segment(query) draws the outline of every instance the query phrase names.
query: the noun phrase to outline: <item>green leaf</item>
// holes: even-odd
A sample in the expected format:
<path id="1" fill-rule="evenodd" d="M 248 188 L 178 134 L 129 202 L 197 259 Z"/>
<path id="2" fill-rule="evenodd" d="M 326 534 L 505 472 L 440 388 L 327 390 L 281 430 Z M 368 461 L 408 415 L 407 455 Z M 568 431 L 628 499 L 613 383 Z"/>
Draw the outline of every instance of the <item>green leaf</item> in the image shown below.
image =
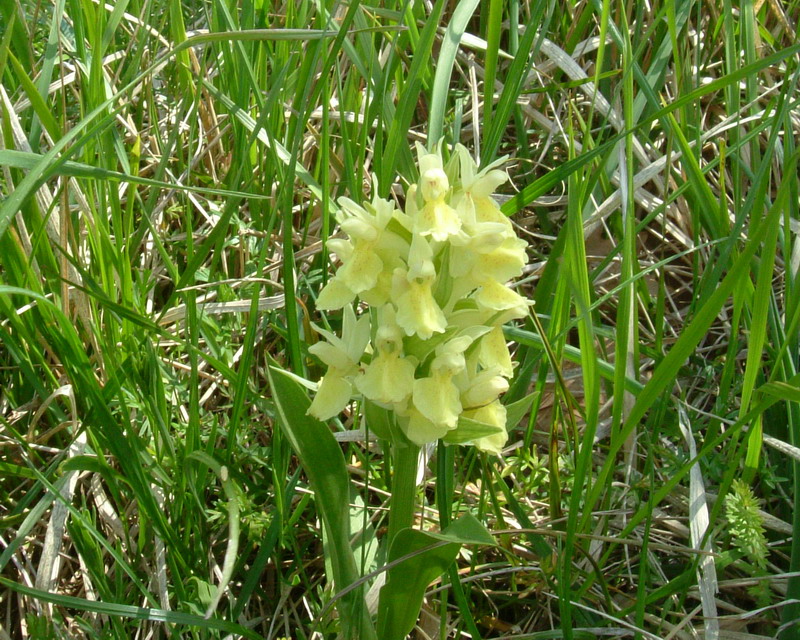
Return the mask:
<path id="1" fill-rule="evenodd" d="M 494 538 L 482 523 L 470 513 L 466 513 L 451 524 L 442 532 L 429 532 L 425 534 L 437 540 L 445 541 L 456 542 L 462 544 L 473 544 L 495 546 L 496 544 Z"/>
<path id="2" fill-rule="evenodd" d="M 58 606 L 88 612 L 92 612 L 104 615 L 121 617 L 153 622 L 186 625 L 203 629 L 218 629 L 247 638 L 258 640 L 262 637 L 250 630 L 238 624 L 218 619 L 205 619 L 200 616 L 181 612 L 89 600 L 82 598 L 51 593 L 16 583 L 0 576 L 0 584 L 11 590 L 30 597 L 42 602 L 48 602 Z"/>
<path id="3" fill-rule="evenodd" d="M 8 55 L 8 60 L 11 64 L 15 75 L 29 100 L 34 111 L 41 121 L 48 133 L 56 139 L 60 138 L 60 130 L 58 124 L 53 116 L 44 99 L 38 91 L 35 85 L 26 72 L 23 66 L 14 55 L 9 50 Z"/>
<path id="4" fill-rule="evenodd" d="M 410 156 L 408 149 L 408 134 L 419 99 L 426 70 L 433 54 L 433 45 L 437 29 L 445 4 L 444 0 L 437 0 L 432 9 L 414 49 L 412 61 L 399 94 L 394 118 L 389 125 L 384 152 L 383 170 L 379 177 L 380 195 L 387 195 L 392 184 L 399 159 L 406 155 Z"/>
<path id="5" fill-rule="evenodd" d="M 472 514 L 465 514 L 440 533 L 424 532 L 414 529 L 405 529 L 398 532 L 391 546 L 389 557 L 390 568 L 387 574 L 387 581 L 380 594 L 378 618 L 378 636 L 384 640 L 402 640 L 413 628 L 418 618 L 425 591 L 430 583 L 448 570 L 463 544 L 478 544 L 495 545 L 494 538 Z"/>
<path id="6" fill-rule="evenodd" d="M 379 438 L 384 440 L 393 441 L 393 429 L 392 420 L 388 410 L 383 408 L 368 400 L 364 401 L 364 410 L 367 428 Z"/>
<path id="7" fill-rule="evenodd" d="M 8 463 L 0 461 L 0 473 L 2 473 L 5 478 L 16 477 L 32 479 L 36 478 L 36 475 L 29 469 L 12 463 Z"/>
<path id="8" fill-rule="evenodd" d="M 450 81 L 458 49 L 465 30 L 469 21 L 472 17 L 479 0 L 462 0 L 454 10 L 438 55 L 432 93 L 429 118 L 428 149 L 431 150 L 432 145 L 436 144 L 443 135 L 443 128 L 447 99 L 450 94 Z"/>
<path id="9" fill-rule="evenodd" d="M 211 195 L 246 197 L 257 200 L 268 200 L 269 196 L 262 194 L 200 186 L 185 185 L 176 182 L 172 183 L 138 176 L 130 173 L 120 172 L 75 161 L 66 161 L 57 168 L 55 175 L 106 180 L 117 182 L 126 182 L 148 186 Z M 16 150 L 2 149 L 0 153 L 0 165 L 26 170 L 33 170 L 37 167 L 43 156 L 39 153 Z"/>
<path id="10" fill-rule="evenodd" d="M 326 529 L 329 543 L 334 584 L 340 592 L 360 579 L 350 542 L 349 484 L 344 456 L 328 426 L 306 414 L 310 402 L 301 385 L 274 365 L 268 368 L 269 381 L 276 405 L 278 421 L 301 462 L 315 495 L 316 506 Z M 343 595 L 338 609 L 345 625 L 345 637 L 355 637 L 356 630 L 364 638 L 375 638 L 373 627 L 365 606 L 363 588 L 356 588 Z"/>
<path id="11" fill-rule="evenodd" d="M 447 433 L 443 440 L 448 444 L 462 444 L 470 442 L 480 438 L 496 434 L 504 431 L 504 428 L 488 424 L 461 416 L 455 429 Z"/>
<path id="12" fill-rule="evenodd" d="M 535 398 L 535 393 L 531 393 L 517 401 L 505 406 L 507 415 L 506 422 L 506 429 L 509 431 L 517 426 L 531 406 Z"/>
<path id="13" fill-rule="evenodd" d="M 787 382 L 778 381 L 767 383 L 759 387 L 756 392 L 791 402 L 800 403 L 800 388 Z"/>
<path id="14" fill-rule="evenodd" d="M 530 17 L 526 23 L 524 33 L 514 54 L 514 59 L 503 80 L 503 87 L 497 105 L 491 118 L 484 126 L 484 136 L 481 154 L 481 165 L 487 164 L 495 158 L 502 139 L 508 128 L 508 124 L 529 70 L 537 54 L 550 22 L 551 12 L 544 16 L 548 3 L 538 2 L 532 5 Z M 485 82 L 486 86 L 493 92 L 493 83 Z M 487 111 L 492 112 L 488 106 Z M 487 99 L 486 104 L 490 104 Z"/>

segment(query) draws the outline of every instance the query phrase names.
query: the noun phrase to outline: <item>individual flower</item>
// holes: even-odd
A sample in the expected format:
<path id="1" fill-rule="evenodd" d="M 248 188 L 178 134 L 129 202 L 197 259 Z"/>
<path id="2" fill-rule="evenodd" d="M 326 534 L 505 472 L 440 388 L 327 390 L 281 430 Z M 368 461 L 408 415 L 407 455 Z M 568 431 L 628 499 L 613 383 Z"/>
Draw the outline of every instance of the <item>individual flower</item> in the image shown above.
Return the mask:
<path id="1" fill-rule="evenodd" d="M 443 168 L 441 155 L 437 153 L 428 153 L 418 144 L 420 176 L 419 188 L 424 204 L 416 213 L 414 221 L 414 232 L 424 236 L 431 236 L 435 241 L 442 242 L 458 234 L 461 228 L 461 220 L 457 212 L 445 201 L 450 188 L 449 180 Z"/>
<path id="2" fill-rule="evenodd" d="M 315 330 L 325 338 L 326 342 L 319 342 L 309 347 L 309 351 L 318 357 L 328 367 L 325 374 L 320 381 L 317 392 L 307 412 L 310 415 L 320 420 L 327 420 L 340 413 L 351 399 L 353 390 L 352 381 L 359 372 L 359 363 L 369 341 L 369 317 L 363 316 L 357 320 L 352 307 L 347 305 L 344 312 L 342 334 L 341 338 L 326 330 L 314 325 Z"/>
<path id="3" fill-rule="evenodd" d="M 380 322 L 375 341 L 376 353 L 362 376 L 357 379 L 356 384 L 359 391 L 370 400 L 386 405 L 402 403 L 412 394 L 416 362 L 403 354 L 403 334 L 395 319 L 395 309 L 390 303 L 380 310 Z"/>
<path id="4" fill-rule="evenodd" d="M 492 454 L 499 455 L 508 439 L 508 434 L 506 429 L 507 415 L 506 409 L 499 400 L 495 400 L 494 402 L 474 410 L 464 412 L 464 417 L 495 427 L 500 428 L 496 433 L 476 439 L 472 444 L 481 450 Z"/>
<path id="5" fill-rule="evenodd" d="M 422 446 L 435 442 L 446 435 L 450 429 L 447 425 L 437 424 L 425 417 L 413 404 L 406 408 L 398 410 L 398 422 L 402 430 L 408 439 L 418 446 Z"/>
<path id="6" fill-rule="evenodd" d="M 351 399 L 353 390 L 352 382 L 340 371 L 334 368 L 329 368 L 327 373 L 320 379 L 316 393 L 307 413 L 321 421 L 329 420 L 340 413 Z"/>
<path id="7" fill-rule="evenodd" d="M 520 276 L 527 262 L 527 256 L 526 251 L 527 243 L 513 235 L 506 235 L 500 244 L 486 252 L 475 251 L 475 256 L 469 276 L 474 280 L 480 282 L 491 280 L 503 283 Z"/>
<path id="8" fill-rule="evenodd" d="M 462 409 L 459 388 L 452 379 L 466 367 L 464 352 L 472 340 L 467 336 L 459 336 L 437 347 L 435 357 L 431 363 L 429 376 L 414 381 L 412 400 L 418 411 L 434 424 L 440 427 L 455 428 Z"/>
<path id="9" fill-rule="evenodd" d="M 500 211 L 498 205 L 491 197 L 496 188 L 508 180 L 507 172 L 494 168 L 503 164 L 507 158 L 502 158 L 480 170 L 466 148 L 458 143 L 455 148 L 455 154 L 458 158 L 460 166 L 460 173 L 461 189 L 454 198 L 453 206 L 457 209 L 461 218 L 470 225 L 482 222 L 497 222 L 510 229 L 511 225 L 509 221 Z"/>
<path id="10" fill-rule="evenodd" d="M 478 290 L 475 295 L 475 299 L 481 307 L 495 311 L 501 311 L 506 312 L 508 319 L 525 317 L 528 313 L 529 301 L 517 293 L 509 287 L 492 280 L 487 280 Z"/>
<path id="11" fill-rule="evenodd" d="M 341 229 L 349 236 L 348 240 L 335 238 L 328 241 L 329 248 L 337 254 L 343 264 L 336 274 L 323 289 L 317 299 L 318 308 L 330 310 L 340 308 L 353 301 L 356 296 L 371 297 L 373 302 L 384 301 L 390 293 L 391 274 L 394 268 L 402 264 L 400 256 L 406 254 L 408 245 L 405 240 L 387 228 L 394 216 L 394 203 L 377 197 L 363 207 L 348 198 L 339 198 L 341 208 L 337 215 Z"/>
<path id="12" fill-rule="evenodd" d="M 409 272 L 399 267 L 394 273 L 392 292 L 392 297 L 397 307 L 396 321 L 408 336 L 416 335 L 424 340 L 428 339 L 435 333 L 442 333 L 446 330 L 447 322 L 445 315 L 434 298 L 432 288 L 436 273 L 414 277 L 409 277 Z"/>
<path id="13" fill-rule="evenodd" d="M 454 295 L 461 297 L 487 282 L 505 283 L 519 276 L 527 263 L 526 242 L 516 237 L 512 230 L 497 222 L 483 222 L 473 225 L 470 230 L 471 235 L 463 232 L 458 242 L 451 244 L 449 267 L 449 273 L 454 282 Z"/>
<path id="14" fill-rule="evenodd" d="M 336 277 L 356 295 L 374 287 L 377 283 L 379 275 L 383 267 L 383 263 L 375 251 L 373 242 L 360 240 L 356 240 L 349 259 L 343 265 Z"/>
<path id="15" fill-rule="evenodd" d="M 339 309 L 344 307 L 352 302 L 356 295 L 354 291 L 348 287 L 346 283 L 341 279 L 333 276 L 323 288 L 317 298 L 316 303 L 317 308 L 324 310 L 330 310 Z"/>
<path id="16" fill-rule="evenodd" d="M 499 367 L 493 367 L 479 372 L 469 380 L 469 385 L 461 394 L 461 402 L 465 410 L 476 409 L 487 405 L 493 402 L 503 393 L 508 390 L 509 386 L 508 380 L 504 377 Z"/>
<path id="17" fill-rule="evenodd" d="M 501 326 L 496 326 L 480 339 L 478 355 L 480 364 L 487 369 L 496 369 L 504 376 L 508 378 L 512 377 L 513 373 L 513 367 L 510 353 Z"/>

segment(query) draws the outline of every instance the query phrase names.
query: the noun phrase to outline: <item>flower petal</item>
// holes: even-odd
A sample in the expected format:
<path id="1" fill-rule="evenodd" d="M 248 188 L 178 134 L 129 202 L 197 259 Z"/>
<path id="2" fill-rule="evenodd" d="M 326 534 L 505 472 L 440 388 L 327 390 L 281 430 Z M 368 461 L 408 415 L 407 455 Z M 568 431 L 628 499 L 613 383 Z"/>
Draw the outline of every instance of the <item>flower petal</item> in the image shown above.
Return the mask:
<path id="1" fill-rule="evenodd" d="M 383 263 L 375 252 L 371 243 L 357 242 L 352 255 L 348 261 L 344 263 L 337 273 L 337 277 L 351 290 L 357 294 L 363 291 L 373 288 L 376 284 L 380 273 L 383 268 Z"/>
<path id="2" fill-rule="evenodd" d="M 407 437 L 414 443 L 419 446 L 435 442 L 446 434 L 450 429 L 445 426 L 435 424 L 429 420 L 418 411 L 412 407 L 409 411 L 407 417 L 402 417 L 398 422 Z"/>
<path id="3" fill-rule="evenodd" d="M 509 312 L 511 316 L 521 318 L 527 315 L 530 302 L 526 299 L 508 287 L 495 281 L 487 281 L 474 296 L 479 305 L 492 310 Z"/>
<path id="4" fill-rule="evenodd" d="M 491 198 L 474 198 L 475 215 L 476 221 L 480 223 L 487 222 L 501 223 L 513 232 L 513 227 L 508 217 L 504 215 L 496 203 Z"/>
<path id="5" fill-rule="evenodd" d="M 364 374 L 356 380 L 356 385 L 359 391 L 370 400 L 386 404 L 398 403 L 402 402 L 410 396 L 413 390 L 415 367 L 412 362 L 400 356 L 399 352 L 392 353 L 380 353 L 368 366 Z"/>
<path id="6" fill-rule="evenodd" d="M 482 366 L 488 369 L 496 369 L 504 376 L 508 378 L 513 377 L 513 368 L 510 353 L 501 327 L 497 326 L 481 338 L 479 348 L 479 360 Z"/>
<path id="7" fill-rule="evenodd" d="M 378 237 L 379 231 L 374 224 L 370 224 L 373 221 L 361 219 L 356 217 L 351 217 L 341 221 L 340 228 L 352 238 L 369 242 L 375 241 Z"/>
<path id="8" fill-rule="evenodd" d="M 482 254 L 487 254 L 498 249 L 509 237 L 509 231 L 503 224 L 495 222 L 482 222 L 474 225 L 470 230 L 472 235 L 470 244 L 470 248 L 476 252 Z"/>
<path id="9" fill-rule="evenodd" d="M 442 198 L 427 203 L 419 213 L 415 222 L 415 232 L 424 235 L 429 235 L 435 240 L 441 242 L 446 240 L 451 236 L 458 234 L 461 228 L 461 219 L 456 211 L 445 202 Z"/>
<path id="10" fill-rule="evenodd" d="M 495 249 L 486 253 L 478 253 L 473 270 L 473 277 L 477 280 L 486 280 L 491 279 L 500 282 L 506 282 L 519 276 L 527 262 L 526 242 L 514 236 L 509 236 Z"/>
<path id="11" fill-rule="evenodd" d="M 321 290 L 316 302 L 317 308 L 321 310 L 334 310 L 339 309 L 352 302 L 356 295 L 337 275 L 328 281 L 327 285 Z"/>
<path id="12" fill-rule="evenodd" d="M 351 399 L 352 393 L 352 384 L 334 369 L 332 367 L 320 381 L 318 390 L 307 412 L 310 415 L 322 421 L 326 421 L 339 414 Z"/>
<path id="13" fill-rule="evenodd" d="M 408 282 L 401 270 L 396 270 L 393 283 L 397 310 L 396 319 L 397 323 L 405 332 L 409 336 L 417 334 L 421 339 L 426 340 L 436 333 L 443 333 L 446 329 L 446 317 L 434 299 L 431 289 L 431 279 L 416 279 Z M 399 271 L 400 278 L 396 277 Z"/>
<path id="14" fill-rule="evenodd" d="M 482 423 L 504 428 L 501 432 L 479 438 L 473 442 L 474 446 L 483 451 L 499 455 L 508 439 L 508 434 L 506 430 L 507 413 L 505 407 L 498 401 L 494 402 L 479 409 L 465 414 L 465 416 Z"/>
<path id="15" fill-rule="evenodd" d="M 508 390 L 509 386 L 508 380 L 500 374 L 499 368 L 487 369 L 480 372 L 469 381 L 470 386 L 461 395 L 462 404 L 466 407 L 473 409 L 485 406 L 497 400 L 498 396 Z"/>
<path id="16" fill-rule="evenodd" d="M 360 299 L 368 305 L 374 307 L 380 307 L 386 304 L 391 299 L 392 285 L 392 272 L 383 268 L 378 275 L 375 286 L 359 293 Z"/>
<path id="17" fill-rule="evenodd" d="M 412 401 L 417 410 L 435 425 L 442 425 L 451 429 L 456 427 L 462 409 L 457 387 L 451 381 L 449 375 L 431 377 L 415 380 L 413 387 Z"/>
<path id="18" fill-rule="evenodd" d="M 436 274 L 435 268 L 432 260 L 433 256 L 433 250 L 425 237 L 419 234 L 414 234 L 410 247 L 408 255 L 408 268 L 407 279 L 410 281 L 416 278 L 433 278 Z"/>
<path id="19" fill-rule="evenodd" d="M 348 239 L 340 238 L 330 238 L 327 243 L 328 250 L 337 256 L 340 261 L 344 262 L 348 260 L 353 252 L 353 244 Z"/>
<path id="20" fill-rule="evenodd" d="M 309 352 L 317 356 L 326 366 L 335 368 L 344 371 L 348 370 L 354 365 L 346 351 L 330 343 L 321 341 L 309 347 Z"/>
<path id="21" fill-rule="evenodd" d="M 347 353 L 354 367 L 358 364 L 370 340 L 370 320 L 368 315 L 363 315 L 355 322 L 355 315 L 351 307 L 346 307 L 345 320 L 350 316 L 350 323 L 343 325 L 343 339 Z"/>

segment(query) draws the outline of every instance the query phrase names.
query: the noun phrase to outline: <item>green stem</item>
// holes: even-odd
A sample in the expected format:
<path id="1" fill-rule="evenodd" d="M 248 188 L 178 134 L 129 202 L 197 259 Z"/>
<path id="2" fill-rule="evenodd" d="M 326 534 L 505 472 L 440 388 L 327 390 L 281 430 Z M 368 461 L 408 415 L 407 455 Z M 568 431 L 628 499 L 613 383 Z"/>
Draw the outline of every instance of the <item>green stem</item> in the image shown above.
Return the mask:
<path id="1" fill-rule="evenodd" d="M 417 468 L 420 448 L 415 445 L 410 444 L 404 447 L 398 446 L 393 449 L 394 468 L 389 516 L 389 543 L 390 547 L 397 533 L 401 530 L 412 526 L 416 503 L 416 484 Z"/>

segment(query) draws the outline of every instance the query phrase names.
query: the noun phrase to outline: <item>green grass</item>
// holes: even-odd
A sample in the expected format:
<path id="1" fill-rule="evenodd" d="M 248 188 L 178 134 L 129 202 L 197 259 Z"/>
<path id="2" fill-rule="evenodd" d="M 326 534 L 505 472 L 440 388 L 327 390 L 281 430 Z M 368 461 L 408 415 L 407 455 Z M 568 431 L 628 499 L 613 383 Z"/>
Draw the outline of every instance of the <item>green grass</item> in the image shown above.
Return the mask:
<path id="1" fill-rule="evenodd" d="M 533 396 L 501 460 L 464 447 L 439 447 L 426 477 L 418 526 L 435 531 L 468 512 L 494 532 L 498 548 L 471 547 L 428 593 L 418 637 L 550 638 L 633 637 L 798 637 L 800 613 L 800 358 L 797 230 L 800 223 L 798 2 L 536 3 L 532 2 L 230 3 L 217 0 L 130 0 L 107 6 L 85 0 L 0 4 L 0 638 L 114 638 L 335 637 L 341 628 L 333 606 L 353 596 L 336 593 L 314 496 L 279 418 L 287 409 L 274 400 L 269 380 L 272 361 L 310 380 L 323 372 L 306 349 L 317 337 L 309 322 L 338 329 L 342 316 L 315 310 L 316 297 L 332 271 L 327 248 L 338 196 L 364 199 L 372 186 L 401 200 L 414 175 L 413 142 L 462 141 L 486 163 L 509 154 L 512 182 L 503 206 L 529 244 L 530 266 L 519 289 L 535 300 L 536 318 L 507 330 L 520 363 L 506 402 Z M 359 566 L 344 571 L 369 576 L 382 566 L 392 464 L 372 442 L 341 442 L 349 477 L 350 521 Z M 760 501 L 769 553 L 763 566 L 748 556 L 724 505 L 743 478 Z M 229 584 L 212 617 L 204 617 L 220 580 Z M 360 426 L 356 407 L 333 426 L 339 431 Z M 709 550 L 719 589 L 710 592 Z"/>

